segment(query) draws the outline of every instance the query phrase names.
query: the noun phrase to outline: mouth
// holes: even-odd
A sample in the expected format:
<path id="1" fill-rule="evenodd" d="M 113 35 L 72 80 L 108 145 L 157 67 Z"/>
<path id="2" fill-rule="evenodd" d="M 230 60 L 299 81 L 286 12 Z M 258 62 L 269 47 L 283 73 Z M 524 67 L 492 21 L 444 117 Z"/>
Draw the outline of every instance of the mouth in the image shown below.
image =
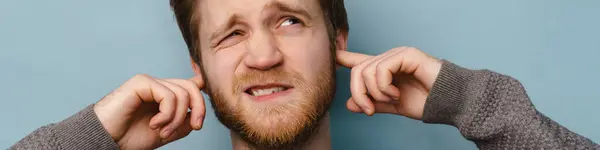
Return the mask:
<path id="1" fill-rule="evenodd" d="M 271 97 L 272 97 L 286 93 L 292 89 L 293 89 L 293 86 L 280 83 L 264 83 L 266 84 L 261 84 L 249 85 L 249 86 L 245 88 L 244 92 L 250 96 L 255 98 L 256 99 L 265 99 Z"/>

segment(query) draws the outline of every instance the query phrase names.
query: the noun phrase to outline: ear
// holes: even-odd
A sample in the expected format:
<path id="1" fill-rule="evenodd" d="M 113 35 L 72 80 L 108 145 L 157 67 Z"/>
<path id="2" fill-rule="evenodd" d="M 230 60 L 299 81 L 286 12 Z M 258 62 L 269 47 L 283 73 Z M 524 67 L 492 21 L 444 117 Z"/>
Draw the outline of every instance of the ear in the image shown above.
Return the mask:
<path id="1" fill-rule="evenodd" d="M 202 76 L 202 72 L 200 66 L 196 63 L 195 62 L 190 56 L 190 60 L 193 71 L 196 77 L 197 76 Z"/>
<path id="2" fill-rule="evenodd" d="M 337 31 L 336 40 L 336 51 L 338 50 L 347 51 L 347 46 L 348 32 L 346 31 L 339 30 Z M 340 65 L 336 64 L 336 70 L 340 68 Z M 337 59 L 336 57 L 335 59 Z M 337 60 L 336 61 L 337 63 Z"/>
<path id="3" fill-rule="evenodd" d="M 336 33 L 336 47 L 337 49 L 335 50 L 340 50 L 347 51 L 347 46 L 348 32 L 346 31 L 338 30 Z"/>

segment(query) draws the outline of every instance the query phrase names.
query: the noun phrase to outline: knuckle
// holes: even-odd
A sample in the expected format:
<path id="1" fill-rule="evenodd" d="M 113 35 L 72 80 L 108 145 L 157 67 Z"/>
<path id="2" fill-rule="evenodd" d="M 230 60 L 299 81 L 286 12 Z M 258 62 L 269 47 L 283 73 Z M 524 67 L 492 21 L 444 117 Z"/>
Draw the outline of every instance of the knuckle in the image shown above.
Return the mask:
<path id="1" fill-rule="evenodd" d="M 376 62 L 374 62 L 370 64 L 364 69 L 365 71 L 370 73 L 374 71 L 375 68 L 374 67 L 376 64 Z"/>
<path id="2" fill-rule="evenodd" d="M 407 47 L 406 50 L 406 52 L 411 53 L 416 53 L 420 52 L 420 50 L 414 47 Z"/>
<path id="3" fill-rule="evenodd" d="M 415 48 L 416 47 L 405 46 L 401 47 L 406 50 L 414 50 Z"/>
<path id="4" fill-rule="evenodd" d="M 149 75 L 145 74 L 135 74 L 137 75 L 133 75 L 135 76 L 133 77 L 128 81 L 126 82 L 133 82 L 134 84 L 137 83 L 142 83 L 147 82 L 153 78 Z"/>
<path id="5" fill-rule="evenodd" d="M 175 93 L 171 92 L 167 92 L 164 96 L 164 100 L 174 100 L 176 97 Z"/>
<path id="6" fill-rule="evenodd" d="M 412 52 L 419 51 L 417 48 L 413 47 L 406 46 L 402 46 L 400 47 L 394 48 L 394 51 L 401 52 Z"/>
<path id="7" fill-rule="evenodd" d="M 375 63 L 375 67 L 376 73 L 382 72 L 387 70 L 386 69 L 386 68 L 383 67 L 383 63 L 379 62 L 376 64 Z"/>
<path id="8" fill-rule="evenodd" d="M 394 48 L 395 51 L 402 51 L 407 49 L 409 47 L 405 46 L 402 46 Z"/>
<path id="9" fill-rule="evenodd" d="M 378 84 L 377 86 L 379 90 L 383 90 L 387 88 L 387 85 L 382 84 Z"/>
<path id="10" fill-rule="evenodd" d="M 180 90 L 179 90 L 178 94 L 181 98 L 180 97 L 180 101 L 184 100 L 188 100 L 190 96 L 188 92 Z"/>
<path id="11" fill-rule="evenodd" d="M 145 79 L 150 78 L 150 76 L 146 74 L 137 74 L 132 78 L 137 79 Z"/>
<path id="12" fill-rule="evenodd" d="M 370 78 L 370 71 L 366 70 L 365 70 L 361 72 L 362 77 L 366 79 L 369 78 Z"/>
<path id="13" fill-rule="evenodd" d="M 358 68 L 354 68 L 351 70 L 351 74 L 354 75 L 359 75 L 360 73 L 360 69 Z"/>
<path id="14" fill-rule="evenodd" d="M 389 72 L 390 69 L 387 68 L 384 63 L 380 62 L 376 64 L 375 67 L 375 75 L 379 77 L 380 76 L 384 75 Z"/>

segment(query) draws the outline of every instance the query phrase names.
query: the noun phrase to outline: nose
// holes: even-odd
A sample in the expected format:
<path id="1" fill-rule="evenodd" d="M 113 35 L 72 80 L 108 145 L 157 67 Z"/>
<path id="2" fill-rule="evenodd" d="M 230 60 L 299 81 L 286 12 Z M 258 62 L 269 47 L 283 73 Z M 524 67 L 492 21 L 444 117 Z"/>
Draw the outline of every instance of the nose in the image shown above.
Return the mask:
<path id="1" fill-rule="evenodd" d="M 255 33 L 248 43 L 247 48 L 247 53 L 244 60 L 244 63 L 248 68 L 260 70 L 267 70 L 278 66 L 282 63 L 283 59 L 281 52 L 278 48 L 278 44 L 275 38 L 269 31 L 264 31 L 259 33 Z"/>

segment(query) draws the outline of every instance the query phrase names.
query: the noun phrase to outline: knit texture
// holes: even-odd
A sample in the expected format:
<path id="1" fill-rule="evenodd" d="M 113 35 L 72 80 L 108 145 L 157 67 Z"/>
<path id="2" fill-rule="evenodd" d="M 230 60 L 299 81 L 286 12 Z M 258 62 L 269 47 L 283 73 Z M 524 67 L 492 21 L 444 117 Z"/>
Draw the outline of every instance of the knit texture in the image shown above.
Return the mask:
<path id="1" fill-rule="evenodd" d="M 108 132 L 106 132 L 93 110 L 93 105 L 90 105 L 76 114 L 56 124 L 52 124 L 39 128 L 8 149 L 15 150 L 27 149 L 44 150 L 54 149 L 63 150 L 98 150 L 119 149 L 117 144 L 112 139 Z"/>
<path id="2" fill-rule="evenodd" d="M 598 145 L 588 139 L 568 130 L 537 111 L 529 99 L 524 89 L 518 81 L 510 77 L 487 70 L 471 70 L 463 68 L 444 60 L 442 68 L 427 99 L 424 111 L 423 122 L 430 123 L 448 124 L 457 127 L 462 135 L 469 140 L 473 141 L 480 149 L 600 149 Z M 64 149 L 91 150 L 118 149 L 118 145 L 112 140 L 110 135 L 103 128 L 93 110 L 92 104 L 78 113 L 59 123 L 45 126 L 38 129 L 14 145 L 9 149 Z"/>
<path id="3" fill-rule="evenodd" d="M 536 110 L 519 81 L 511 77 L 487 70 L 472 70 L 466 69 L 444 60 L 441 71 L 426 101 L 423 119 L 424 123 L 438 123 L 451 125 L 457 127 L 462 135 L 469 140 L 473 141 L 480 149 L 600 149 L 600 146 L 588 139 L 573 132 L 553 121 Z"/>

